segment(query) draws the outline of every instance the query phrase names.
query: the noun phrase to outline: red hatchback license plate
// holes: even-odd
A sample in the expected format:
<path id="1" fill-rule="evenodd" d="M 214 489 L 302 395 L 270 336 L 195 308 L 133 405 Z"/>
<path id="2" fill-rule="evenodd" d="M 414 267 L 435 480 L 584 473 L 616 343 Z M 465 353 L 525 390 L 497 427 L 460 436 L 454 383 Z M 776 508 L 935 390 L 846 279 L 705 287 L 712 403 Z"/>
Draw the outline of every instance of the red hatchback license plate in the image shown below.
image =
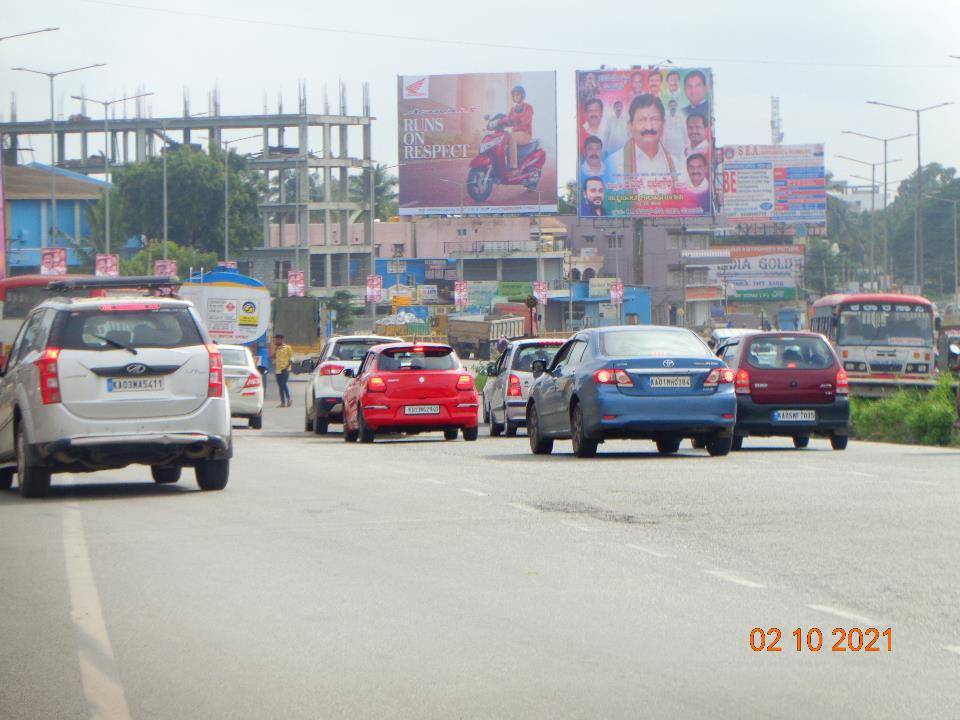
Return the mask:
<path id="1" fill-rule="evenodd" d="M 418 405 L 414 406 L 405 406 L 404 411 L 406 415 L 432 415 L 439 414 L 440 409 L 439 405 Z"/>

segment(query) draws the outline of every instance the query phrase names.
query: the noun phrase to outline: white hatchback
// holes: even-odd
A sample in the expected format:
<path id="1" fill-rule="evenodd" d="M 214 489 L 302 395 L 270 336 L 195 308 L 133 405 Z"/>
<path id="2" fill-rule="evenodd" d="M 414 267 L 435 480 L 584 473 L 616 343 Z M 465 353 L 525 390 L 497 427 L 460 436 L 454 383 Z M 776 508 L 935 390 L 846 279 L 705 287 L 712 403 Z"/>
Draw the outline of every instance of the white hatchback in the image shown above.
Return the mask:
<path id="1" fill-rule="evenodd" d="M 136 464 L 149 464 L 156 483 L 177 482 L 183 466 L 193 466 L 201 490 L 221 490 L 227 485 L 232 447 L 229 397 L 225 391 L 221 352 L 209 339 L 198 316 L 188 301 L 158 297 L 51 299 L 32 310 L 15 339 L 0 380 L 0 488 L 9 487 L 16 473 L 21 494 L 30 498 L 47 494 L 53 472 L 90 472 Z"/>
<path id="2" fill-rule="evenodd" d="M 229 395 L 232 418 L 248 418 L 249 428 L 262 429 L 262 413 L 264 402 L 263 378 L 257 368 L 250 350 L 244 345 L 221 345 L 217 347 L 221 351 L 225 381 Z"/>

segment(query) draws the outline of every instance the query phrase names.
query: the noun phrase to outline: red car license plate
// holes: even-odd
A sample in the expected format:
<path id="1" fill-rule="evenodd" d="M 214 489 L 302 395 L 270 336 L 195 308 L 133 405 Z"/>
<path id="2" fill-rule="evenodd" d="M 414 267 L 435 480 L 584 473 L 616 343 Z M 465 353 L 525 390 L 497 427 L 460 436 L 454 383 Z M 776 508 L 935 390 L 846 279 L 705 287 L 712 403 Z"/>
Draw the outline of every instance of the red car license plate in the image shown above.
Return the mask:
<path id="1" fill-rule="evenodd" d="M 418 405 L 414 406 L 406 406 L 404 410 L 406 415 L 432 415 L 439 414 L 440 410 L 439 405 Z"/>

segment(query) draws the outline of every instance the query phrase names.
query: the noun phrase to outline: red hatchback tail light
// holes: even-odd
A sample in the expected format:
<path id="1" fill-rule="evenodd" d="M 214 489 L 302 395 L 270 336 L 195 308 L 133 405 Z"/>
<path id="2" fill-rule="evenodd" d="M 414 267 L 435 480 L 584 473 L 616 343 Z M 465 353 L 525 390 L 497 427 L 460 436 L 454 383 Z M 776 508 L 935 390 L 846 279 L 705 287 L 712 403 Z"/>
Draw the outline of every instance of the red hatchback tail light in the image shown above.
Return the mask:
<path id="1" fill-rule="evenodd" d="M 322 376 L 333 376 L 341 374 L 346 366 L 334 364 L 323 364 L 320 368 L 319 374 Z"/>
<path id="2" fill-rule="evenodd" d="M 513 374 L 509 375 L 507 396 L 512 397 L 522 397 L 521 383 L 519 377 Z"/>
<path id="3" fill-rule="evenodd" d="M 223 373 L 222 356 L 218 348 L 212 344 L 206 346 L 209 356 L 208 397 L 222 397 L 224 384 Z"/>
<path id="4" fill-rule="evenodd" d="M 593 376 L 594 380 L 597 384 L 607 384 L 616 385 L 620 387 L 633 387 L 633 383 L 628 374 L 623 369 L 602 369 L 595 372 Z"/>
<path id="5" fill-rule="evenodd" d="M 750 378 L 749 374 L 746 370 L 741 368 L 736 374 L 735 381 L 735 390 L 736 394 L 750 394 Z"/>
<path id="6" fill-rule="evenodd" d="M 472 376 L 465 374 L 459 376 L 456 386 L 457 390 L 466 391 L 474 389 L 474 382 Z M 512 380 L 514 376 L 511 376 L 511 380 Z"/>
<path id="7" fill-rule="evenodd" d="M 35 362 L 39 370 L 41 397 L 43 404 L 53 404 L 61 402 L 61 397 L 57 363 L 60 349 L 47 347 Z"/>
<path id="8" fill-rule="evenodd" d="M 845 370 L 841 368 L 837 372 L 835 384 L 835 394 L 840 395 L 849 395 L 849 385 L 848 376 Z"/>
<path id="9" fill-rule="evenodd" d="M 713 368 L 708 375 L 703 384 L 704 388 L 711 388 L 716 387 L 721 384 L 730 384 L 734 382 L 737 374 L 732 370 L 728 368 Z"/>
<path id="10" fill-rule="evenodd" d="M 386 388 L 385 380 L 379 376 L 373 376 L 368 380 L 367 387 L 367 392 L 385 392 Z"/>

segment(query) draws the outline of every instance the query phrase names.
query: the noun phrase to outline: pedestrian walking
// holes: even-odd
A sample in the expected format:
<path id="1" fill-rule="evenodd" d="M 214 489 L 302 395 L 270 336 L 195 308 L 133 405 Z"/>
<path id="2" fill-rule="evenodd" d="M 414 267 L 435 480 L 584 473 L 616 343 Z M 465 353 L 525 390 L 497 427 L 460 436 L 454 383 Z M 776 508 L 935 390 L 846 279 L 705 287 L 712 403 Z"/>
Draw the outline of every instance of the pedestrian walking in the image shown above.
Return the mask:
<path id="1" fill-rule="evenodd" d="M 274 369 L 280 396 L 280 405 L 277 407 L 291 407 L 292 403 L 288 387 L 288 382 L 291 366 L 292 352 L 292 348 L 286 344 L 283 334 L 276 334 L 274 337 Z"/>

